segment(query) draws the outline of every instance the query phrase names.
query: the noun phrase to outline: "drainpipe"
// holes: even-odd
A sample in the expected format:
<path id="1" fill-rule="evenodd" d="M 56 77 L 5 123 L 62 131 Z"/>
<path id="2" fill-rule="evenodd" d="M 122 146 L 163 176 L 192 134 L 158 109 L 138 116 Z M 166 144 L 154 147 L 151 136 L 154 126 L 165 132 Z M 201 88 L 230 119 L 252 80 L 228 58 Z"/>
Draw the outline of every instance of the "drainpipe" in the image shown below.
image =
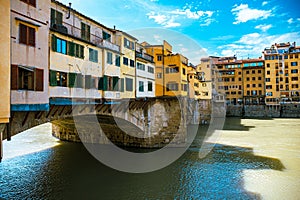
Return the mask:
<path id="1" fill-rule="evenodd" d="M 162 74 L 163 76 L 163 96 L 165 96 L 165 69 L 164 64 L 165 66 L 164 62 L 165 64 L 164 59 L 165 59 L 164 54 L 164 44 L 162 47 L 162 52 L 163 56 L 162 54 L 163 64 L 162 68 L 163 72 Z"/>
<path id="2" fill-rule="evenodd" d="M 71 11 L 71 7 L 72 3 L 69 3 L 68 14 L 69 15 L 65 18 L 68 19 L 70 18 Z"/>

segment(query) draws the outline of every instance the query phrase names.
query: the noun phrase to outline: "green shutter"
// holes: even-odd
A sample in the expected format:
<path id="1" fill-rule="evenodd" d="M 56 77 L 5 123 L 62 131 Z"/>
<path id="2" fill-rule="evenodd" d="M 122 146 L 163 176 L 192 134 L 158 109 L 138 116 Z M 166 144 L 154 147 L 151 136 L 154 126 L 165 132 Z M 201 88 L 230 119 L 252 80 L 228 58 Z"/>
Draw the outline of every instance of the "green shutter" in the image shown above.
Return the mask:
<path id="1" fill-rule="evenodd" d="M 81 74 L 77 74 L 76 77 L 76 83 L 75 87 L 78 88 L 83 88 L 83 75 Z"/>
<path id="2" fill-rule="evenodd" d="M 57 86 L 56 71 L 54 71 L 50 70 L 49 76 L 51 76 L 49 78 L 50 82 L 50 86 Z"/>
<path id="3" fill-rule="evenodd" d="M 100 77 L 99 79 L 98 86 L 98 90 L 103 90 L 103 79 L 104 81 L 103 77 Z"/>
<path id="4" fill-rule="evenodd" d="M 124 78 L 121 78 L 121 92 L 124 92 Z"/>
<path id="5" fill-rule="evenodd" d="M 68 55 L 73 56 L 75 56 L 75 44 L 72 42 L 68 42 Z"/>
<path id="6" fill-rule="evenodd" d="M 113 91 L 119 91 L 119 77 L 113 77 Z"/>
<path id="7" fill-rule="evenodd" d="M 51 8 L 51 27 L 52 27 L 54 23 L 55 25 L 55 10 Z"/>
<path id="8" fill-rule="evenodd" d="M 63 22 L 62 18 L 63 20 L 63 14 L 60 12 L 56 11 L 56 22 L 58 25 L 62 25 L 62 20 Z"/>
<path id="9" fill-rule="evenodd" d="M 69 78 L 68 76 L 69 80 L 69 87 L 73 88 L 74 86 L 75 88 L 75 82 L 77 74 L 75 73 L 69 73 Z"/>
<path id="10" fill-rule="evenodd" d="M 107 91 L 108 85 L 108 78 L 109 77 L 105 76 L 103 78 L 103 90 L 106 91 Z"/>
<path id="11" fill-rule="evenodd" d="M 86 40 L 86 25 L 85 24 L 81 22 L 81 38 Z"/>
<path id="12" fill-rule="evenodd" d="M 79 58 L 85 59 L 84 58 L 84 46 L 80 45 L 79 44 L 80 53 Z"/>
<path id="13" fill-rule="evenodd" d="M 52 50 L 56 52 L 57 50 L 57 42 L 56 41 L 57 39 L 55 35 L 52 35 Z"/>

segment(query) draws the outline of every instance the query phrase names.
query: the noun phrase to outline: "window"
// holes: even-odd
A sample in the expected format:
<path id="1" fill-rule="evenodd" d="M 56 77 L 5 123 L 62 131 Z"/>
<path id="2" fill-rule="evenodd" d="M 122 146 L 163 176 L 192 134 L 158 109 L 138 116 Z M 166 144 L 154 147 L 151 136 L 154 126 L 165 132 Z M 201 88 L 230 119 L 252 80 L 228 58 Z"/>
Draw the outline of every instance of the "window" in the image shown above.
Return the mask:
<path id="1" fill-rule="evenodd" d="M 266 82 L 270 82 L 270 78 L 266 78 L 266 80 L 265 78 Z"/>
<path id="2" fill-rule="evenodd" d="M 246 74 L 249 74 L 250 73 L 248 69 L 246 72 Z"/>
<path id="3" fill-rule="evenodd" d="M 69 73 L 68 76 L 68 86 L 72 88 L 83 88 L 83 78 L 84 78 L 82 74 L 76 73 Z M 64 73 L 60 72 L 60 74 L 66 75 L 66 73 Z M 65 84 L 64 87 L 66 87 Z M 67 78 L 62 78 L 65 79 Z"/>
<path id="4" fill-rule="evenodd" d="M 298 88 L 298 84 L 292 84 L 292 88 Z"/>
<path id="5" fill-rule="evenodd" d="M 270 75 L 270 71 L 267 71 L 267 75 Z"/>
<path id="6" fill-rule="evenodd" d="M 126 91 L 133 91 L 133 79 L 129 78 L 125 78 L 126 86 Z"/>
<path id="7" fill-rule="evenodd" d="M 290 58 L 291 59 L 293 59 L 293 55 L 291 53 Z"/>
<path id="8" fill-rule="evenodd" d="M 250 78 L 248 77 L 245 79 L 248 81 L 250 81 Z"/>
<path id="9" fill-rule="evenodd" d="M 156 78 L 161 79 L 162 77 L 162 73 L 157 73 Z"/>
<path id="10" fill-rule="evenodd" d="M 247 84 L 247 88 L 251 87 L 250 86 L 250 84 Z"/>
<path id="11" fill-rule="evenodd" d="M 298 63 L 296 62 L 291 62 L 291 66 L 298 66 Z"/>
<path id="12" fill-rule="evenodd" d="M 67 43 L 66 41 L 59 38 L 56 38 L 56 52 L 64 54 L 68 53 L 67 52 Z"/>
<path id="13" fill-rule="evenodd" d="M 31 46 L 33 46 L 34 48 L 35 44 L 35 28 L 30 27 L 23 24 L 20 24 L 19 27 L 19 43 Z"/>
<path id="14" fill-rule="evenodd" d="M 123 64 L 128 66 L 128 58 L 124 57 L 123 58 Z"/>
<path id="15" fill-rule="evenodd" d="M 145 65 L 141 63 L 137 62 L 137 69 L 145 71 Z"/>
<path id="16" fill-rule="evenodd" d="M 98 63 L 98 51 L 93 49 L 89 48 L 89 59 L 90 61 Z"/>
<path id="17" fill-rule="evenodd" d="M 130 67 L 134 67 L 135 65 L 135 64 L 134 60 L 131 60 L 130 58 Z"/>
<path id="18" fill-rule="evenodd" d="M 68 81 L 67 76 L 68 76 L 67 73 L 63 72 L 55 71 L 50 70 L 50 75 L 49 73 L 50 77 L 49 79 L 50 81 L 50 86 L 56 86 L 67 87 L 68 82 L 66 81 Z"/>
<path id="19" fill-rule="evenodd" d="M 43 91 L 43 87 L 44 75 L 43 69 L 40 69 L 32 67 L 13 65 L 11 65 L 11 89 L 14 90 L 26 90 Z"/>
<path id="20" fill-rule="evenodd" d="M 120 67 L 120 57 L 121 56 L 117 55 L 115 57 L 115 65 L 119 67 Z"/>
<path id="21" fill-rule="evenodd" d="M 87 41 L 90 41 L 90 26 L 82 22 L 81 23 L 81 38 Z"/>
<path id="22" fill-rule="evenodd" d="M 139 81 L 139 92 L 144 92 L 144 82 L 143 81 Z"/>
<path id="23" fill-rule="evenodd" d="M 182 70 L 183 75 L 186 75 L 186 71 L 184 67 Z"/>
<path id="24" fill-rule="evenodd" d="M 257 79 L 254 77 L 252 77 L 252 81 L 255 81 Z"/>
<path id="25" fill-rule="evenodd" d="M 270 66 L 269 62 L 268 64 L 267 62 L 267 68 L 271 67 Z"/>
<path id="26" fill-rule="evenodd" d="M 272 89 L 272 85 L 266 85 L 266 89 Z"/>
<path id="27" fill-rule="evenodd" d="M 169 73 L 178 73 L 179 71 L 179 67 L 173 67 L 175 68 L 169 67 L 167 69 L 166 67 L 166 71 L 167 75 Z"/>
<path id="28" fill-rule="evenodd" d="M 84 46 L 82 45 L 77 44 L 73 42 L 67 42 L 68 48 L 68 55 L 77 57 L 83 59 L 84 57 Z"/>
<path id="29" fill-rule="evenodd" d="M 53 28 L 55 23 L 56 26 L 62 25 L 63 21 L 62 18 L 63 20 L 63 14 L 60 12 L 51 8 L 51 27 Z"/>
<path id="30" fill-rule="evenodd" d="M 157 57 L 157 61 L 162 61 L 162 55 L 158 55 Z"/>
<path id="31" fill-rule="evenodd" d="M 263 72 L 260 70 L 258 70 L 259 75 L 261 73 Z"/>
<path id="32" fill-rule="evenodd" d="M 291 69 L 291 73 L 298 73 L 298 69 L 293 69 L 292 71 Z"/>
<path id="33" fill-rule="evenodd" d="M 178 91 L 178 83 L 168 83 L 167 86 L 167 91 Z"/>
<path id="34" fill-rule="evenodd" d="M 27 4 L 32 6 L 35 7 L 36 7 L 36 0 L 21 0 L 22 2 L 27 3 Z"/>
<path id="35" fill-rule="evenodd" d="M 252 84 L 252 87 L 256 87 L 256 84 Z"/>
<path id="36" fill-rule="evenodd" d="M 133 46 L 135 46 L 134 43 L 135 42 L 130 41 L 126 38 L 124 38 L 124 47 L 128 48 L 129 49 L 134 50 L 135 47 Z"/>
<path id="37" fill-rule="evenodd" d="M 148 81 L 148 91 L 151 92 L 153 91 L 153 83 L 150 81 Z"/>
<path id="38" fill-rule="evenodd" d="M 252 70 L 252 74 L 255 74 L 256 73 L 255 70 Z"/>
<path id="39" fill-rule="evenodd" d="M 291 77 L 291 81 L 298 81 L 298 77 Z"/>
<path id="40" fill-rule="evenodd" d="M 258 87 L 262 87 L 262 84 L 258 84 Z"/>
<path id="41" fill-rule="evenodd" d="M 187 84 L 181 84 L 181 90 L 183 91 L 187 91 Z"/>
<path id="42" fill-rule="evenodd" d="M 113 64 L 112 57 L 112 53 L 111 52 L 107 52 L 107 64 Z"/>
<path id="43" fill-rule="evenodd" d="M 262 80 L 262 77 L 258 77 L 258 80 Z"/>
<path id="44" fill-rule="evenodd" d="M 103 36 L 103 39 L 109 41 L 111 40 L 111 35 L 108 33 L 104 31 L 102 32 Z"/>
<path id="45" fill-rule="evenodd" d="M 154 72 L 154 68 L 150 66 L 148 66 L 148 72 L 153 74 Z"/>
<path id="46" fill-rule="evenodd" d="M 298 54 L 295 54 L 295 58 L 297 59 L 298 58 Z"/>

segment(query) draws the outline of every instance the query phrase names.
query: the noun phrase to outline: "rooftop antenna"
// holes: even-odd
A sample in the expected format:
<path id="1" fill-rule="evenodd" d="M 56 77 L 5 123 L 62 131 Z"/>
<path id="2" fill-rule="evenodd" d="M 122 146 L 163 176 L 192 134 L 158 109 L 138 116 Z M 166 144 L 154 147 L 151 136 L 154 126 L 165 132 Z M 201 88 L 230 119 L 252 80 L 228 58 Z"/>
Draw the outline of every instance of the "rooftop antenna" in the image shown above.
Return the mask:
<path id="1" fill-rule="evenodd" d="M 72 3 L 70 1 L 68 9 L 68 16 L 65 18 L 68 19 L 70 18 L 71 11 L 71 7 Z"/>

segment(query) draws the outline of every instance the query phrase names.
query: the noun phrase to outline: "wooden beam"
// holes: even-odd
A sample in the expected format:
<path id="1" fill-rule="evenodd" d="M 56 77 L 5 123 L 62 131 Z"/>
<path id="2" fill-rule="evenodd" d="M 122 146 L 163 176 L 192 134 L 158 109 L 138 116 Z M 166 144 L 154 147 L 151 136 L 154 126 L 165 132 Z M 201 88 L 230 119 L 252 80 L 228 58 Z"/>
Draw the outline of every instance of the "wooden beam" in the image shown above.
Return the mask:
<path id="1" fill-rule="evenodd" d="M 22 127 L 25 125 L 28 119 L 29 115 L 30 112 L 26 112 L 26 114 L 22 122 Z"/>

